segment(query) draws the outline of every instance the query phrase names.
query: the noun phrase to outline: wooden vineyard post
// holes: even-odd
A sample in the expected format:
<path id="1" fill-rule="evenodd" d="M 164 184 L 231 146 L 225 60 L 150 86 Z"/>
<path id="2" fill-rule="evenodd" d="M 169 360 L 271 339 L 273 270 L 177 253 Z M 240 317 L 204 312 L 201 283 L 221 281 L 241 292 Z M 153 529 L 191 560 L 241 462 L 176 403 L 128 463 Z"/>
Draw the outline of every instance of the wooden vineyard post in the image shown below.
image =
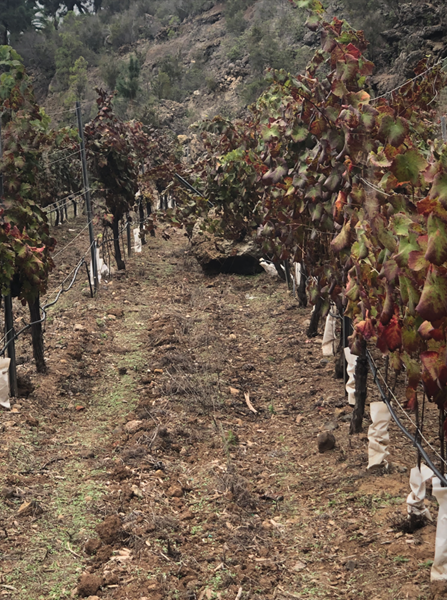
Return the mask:
<path id="1" fill-rule="evenodd" d="M 46 365 L 44 355 L 44 348 L 41 317 L 40 312 L 40 299 L 38 294 L 36 299 L 28 302 L 29 306 L 30 318 L 32 324 L 31 327 L 32 336 L 33 354 L 35 360 L 36 368 L 38 373 L 46 373 Z"/>
<path id="2" fill-rule="evenodd" d="M 0 174 L 0 207 L 3 203 L 2 201 L 3 193 L 3 176 L 1 171 Z M 2 146 L 2 139 L 1 120 L 0 123 L 0 159 L 1 159 L 3 155 Z"/>
<path id="3" fill-rule="evenodd" d="M 131 229 L 130 216 L 128 212 L 127 215 L 126 229 L 127 237 L 128 257 L 132 256 L 131 255 L 132 244 L 131 241 Z"/>
<path id="4" fill-rule="evenodd" d="M 441 119 L 441 123 L 442 137 L 443 142 L 447 142 L 447 131 L 446 118 L 444 115 Z"/>
<path id="5" fill-rule="evenodd" d="M 81 155 L 84 190 L 85 203 L 87 211 L 87 217 L 89 233 L 91 256 L 93 275 L 94 291 L 97 292 L 98 286 L 98 279 L 96 257 L 96 252 L 92 221 L 93 219 L 91 204 L 87 166 L 85 150 L 84 132 L 82 123 L 81 108 L 80 102 L 76 101 L 76 109 L 80 142 L 80 151 Z"/>
<path id="6" fill-rule="evenodd" d="M 10 395 L 15 398 L 18 394 L 15 348 L 13 317 L 12 308 L 12 298 L 10 293 L 9 295 L 4 297 L 4 305 L 6 342 L 8 343 L 7 354 L 10 359 L 9 373 L 10 391 Z M 3 201 L 2 200 L 4 191 L 3 186 L 3 176 L 0 171 L 0 206 L 3 206 Z M 0 122 L 0 159 L 3 157 L 2 142 L 1 119 Z"/>
<path id="7" fill-rule="evenodd" d="M 291 291 L 293 287 L 291 279 L 289 262 L 286 260 L 284 260 L 283 263 L 285 278 L 287 286 L 289 291 Z"/>
<path id="8" fill-rule="evenodd" d="M 361 432 L 367 394 L 368 361 L 366 355 L 366 342 L 362 340 L 362 348 L 361 355 L 357 357 L 355 369 L 355 404 L 350 425 L 350 434 L 362 433 Z"/>
<path id="9" fill-rule="evenodd" d="M 11 294 L 4 297 L 5 311 L 5 319 L 6 341 L 8 343 L 7 352 L 8 356 L 10 359 L 9 373 L 10 389 L 10 394 L 13 398 L 18 396 L 17 372 L 16 367 L 15 340 L 15 334 L 13 321 L 12 300 Z"/>

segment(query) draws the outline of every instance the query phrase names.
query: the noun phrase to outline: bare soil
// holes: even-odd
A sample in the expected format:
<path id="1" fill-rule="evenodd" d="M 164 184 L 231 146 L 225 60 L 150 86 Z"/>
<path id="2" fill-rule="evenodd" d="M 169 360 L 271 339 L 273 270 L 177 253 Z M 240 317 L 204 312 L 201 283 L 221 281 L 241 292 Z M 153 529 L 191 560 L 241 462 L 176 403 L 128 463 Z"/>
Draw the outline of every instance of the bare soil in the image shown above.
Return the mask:
<path id="1" fill-rule="evenodd" d="M 181 231 L 169 230 L 171 239 L 151 238 L 141 254 L 129 257 L 126 271 L 103 283 L 96 299 L 87 298 L 87 275 L 81 270 L 77 284 L 50 310 L 45 335 L 49 373 L 37 376 L 31 360 L 30 337 L 25 335 L 18 345 L 23 396 L 16 400 L 12 412 L 1 411 L 0 486 L 0 596 L 17 600 L 54 600 L 83 597 L 107 599 L 171 600 L 330 598 L 389 600 L 429 598 L 430 562 L 433 558 L 435 526 L 430 524 L 411 534 L 396 530 L 392 524 L 405 518 L 409 471 L 416 463 L 415 452 L 392 424 L 389 472 L 367 472 L 367 433 L 349 436 L 350 407 L 346 403 L 342 381 L 333 378 L 334 365 L 321 356 L 321 336 L 309 341 L 304 333 L 311 309 L 300 309 L 285 287 L 264 274 L 250 277 L 230 275 L 205 277 L 189 254 L 187 241 Z M 78 219 L 56 229 L 60 249 L 73 240 L 58 257 L 50 288 L 55 291 L 88 246 L 86 231 L 74 239 L 85 224 Z M 323 430 L 331 430 L 337 439 L 335 449 L 319 454 L 316 439 Z M 25 312 L 17 307 L 17 325 L 26 319 Z M 436 500 L 429 495 L 430 510 L 436 518 Z M 369 399 L 377 399 L 374 383 L 370 382 Z M 246 393 L 256 413 L 249 409 Z"/>

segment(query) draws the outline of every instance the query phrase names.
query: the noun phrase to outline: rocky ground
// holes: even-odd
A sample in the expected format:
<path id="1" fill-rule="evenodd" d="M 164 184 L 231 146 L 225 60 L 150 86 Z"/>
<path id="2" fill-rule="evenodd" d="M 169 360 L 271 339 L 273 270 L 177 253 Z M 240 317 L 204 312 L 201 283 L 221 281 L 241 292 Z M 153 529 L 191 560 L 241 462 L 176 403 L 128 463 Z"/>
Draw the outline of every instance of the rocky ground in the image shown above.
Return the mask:
<path id="1" fill-rule="evenodd" d="M 88 298 L 86 274 L 82 270 L 77 284 L 50 310 L 46 328 L 48 375 L 36 375 L 32 364 L 29 337 L 24 336 L 18 345 L 22 396 L 15 401 L 12 411 L 1 411 L 0 484 L 0 595 L 15 600 L 58 600 L 67 598 L 161 600 L 333 598 L 381 600 L 428 599 L 430 566 L 433 558 L 435 526 L 430 524 L 411 534 L 404 531 L 409 470 L 416 462 L 415 452 L 392 425 L 389 473 L 367 473 L 367 435 L 348 436 L 350 414 L 341 381 L 333 378 L 333 363 L 321 358 L 321 336 L 309 341 L 304 333 L 311 309 L 300 309 L 281 282 L 272 281 L 265 273 L 254 276 L 221 275 L 205 277 L 189 254 L 188 244 L 181 231 L 170 231 L 171 239 L 150 238 L 142 253 L 128 258 L 126 271 L 103 283 L 96 299 Z M 89 245 L 83 232 L 60 256 L 49 287 L 54 291 Z M 57 229 L 60 250 L 79 233 L 84 223 L 75 220 Z M 316 438 L 324 429 L 336 435 L 335 448 L 320 454 Z M 429 507 L 436 517 L 436 500 L 429 495 Z M 370 400 L 376 395 L 371 381 Z"/>

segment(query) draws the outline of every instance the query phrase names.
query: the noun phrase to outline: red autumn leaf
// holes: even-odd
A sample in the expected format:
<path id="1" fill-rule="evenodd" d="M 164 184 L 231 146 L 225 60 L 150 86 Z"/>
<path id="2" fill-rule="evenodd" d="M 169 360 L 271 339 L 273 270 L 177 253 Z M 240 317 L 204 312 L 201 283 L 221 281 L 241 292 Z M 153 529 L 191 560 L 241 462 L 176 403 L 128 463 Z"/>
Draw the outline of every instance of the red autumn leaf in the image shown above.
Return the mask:
<path id="1" fill-rule="evenodd" d="M 408 387 L 406 391 L 406 397 L 407 399 L 404 405 L 405 409 L 412 412 L 416 412 L 418 406 L 417 399 L 417 394 L 416 390 L 410 387 Z"/>
<path id="2" fill-rule="evenodd" d="M 375 331 L 371 320 L 368 316 L 365 320 L 361 321 L 355 325 L 355 329 L 362 335 L 364 339 L 368 340 L 375 335 Z"/>
<path id="3" fill-rule="evenodd" d="M 380 318 L 381 325 L 386 325 L 389 323 L 394 312 L 393 288 L 386 282 L 386 295 L 385 300 Z"/>
<path id="4" fill-rule="evenodd" d="M 360 58 L 361 54 L 361 53 L 358 48 L 351 43 L 349 43 L 346 48 L 347 53 L 348 53 L 357 59 Z"/>
<path id="5" fill-rule="evenodd" d="M 388 350 L 392 352 L 398 349 L 402 346 L 402 329 L 400 324 L 396 315 L 394 315 L 387 326 L 384 329 L 384 334 Z"/>
<path id="6" fill-rule="evenodd" d="M 418 332 L 424 340 L 432 339 L 436 341 L 444 341 L 444 334 L 443 330 L 438 328 L 434 328 L 432 324 L 428 321 L 424 321 L 419 328 Z"/>

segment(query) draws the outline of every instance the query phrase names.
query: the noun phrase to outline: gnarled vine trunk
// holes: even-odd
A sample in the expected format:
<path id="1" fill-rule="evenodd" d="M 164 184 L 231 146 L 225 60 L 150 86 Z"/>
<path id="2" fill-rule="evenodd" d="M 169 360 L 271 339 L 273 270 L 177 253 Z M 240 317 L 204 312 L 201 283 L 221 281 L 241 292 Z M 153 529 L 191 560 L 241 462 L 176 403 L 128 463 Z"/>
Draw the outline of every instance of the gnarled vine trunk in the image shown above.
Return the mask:
<path id="1" fill-rule="evenodd" d="M 315 304 L 314 309 L 311 314 L 310 323 L 308 328 L 306 334 L 308 338 L 315 337 L 318 333 L 318 328 L 321 312 L 323 302 L 320 296 L 318 296 Z"/>
<path id="2" fill-rule="evenodd" d="M 357 358 L 355 369 L 355 404 L 350 425 L 350 434 L 362 433 L 362 425 L 365 407 L 365 403 L 367 395 L 367 386 L 368 364 L 366 353 L 366 342 L 362 341 L 362 353 Z"/>
<path id="3" fill-rule="evenodd" d="M 112 222 L 112 226 L 114 246 L 114 253 L 118 271 L 119 270 L 125 270 L 125 264 L 122 258 L 120 245 L 119 240 L 119 219 L 114 218 Z"/>

